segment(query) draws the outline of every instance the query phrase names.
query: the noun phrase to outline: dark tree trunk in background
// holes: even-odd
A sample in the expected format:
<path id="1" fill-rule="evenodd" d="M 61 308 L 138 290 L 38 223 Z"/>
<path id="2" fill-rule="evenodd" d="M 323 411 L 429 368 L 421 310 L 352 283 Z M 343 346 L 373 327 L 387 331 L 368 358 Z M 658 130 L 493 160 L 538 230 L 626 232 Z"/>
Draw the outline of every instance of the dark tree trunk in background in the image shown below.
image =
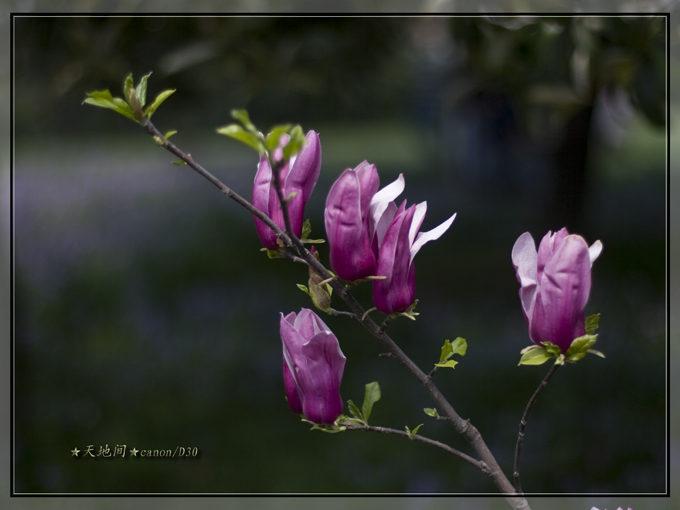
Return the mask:
<path id="1" fill-rule="evenodd" d="M 557 148 L 553 156 L 556 175 L 556 180 L 552 204 L 552 226 L 553 230 L 566 226 L 570 232 L 580 233 L 583 227 L 582 220 L 583 207 L 585 202 L 588 153 L 590 138 L 590 131 L 593 108 L 590 104 L 577 112 L 567 123 L 562 142 Z"/>

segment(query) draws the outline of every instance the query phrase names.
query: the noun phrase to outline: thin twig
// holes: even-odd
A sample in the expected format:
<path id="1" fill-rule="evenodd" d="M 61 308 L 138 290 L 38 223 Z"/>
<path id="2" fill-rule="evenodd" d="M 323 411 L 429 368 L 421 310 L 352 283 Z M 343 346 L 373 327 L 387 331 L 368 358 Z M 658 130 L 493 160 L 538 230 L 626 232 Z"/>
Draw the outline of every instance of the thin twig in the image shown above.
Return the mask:
<path id="1" fill-rule="evenodd" d="M 466 454 L 438 441 L 424 437 L 418 434 L 414 434 L 410 439 L 430 445 L 434 446 L 454 455 L 455 455 L 468 462 L 478 469 L 487 474 L 489 474 L 489 469 L 484 462 L 475 459 Z M 378 433 L 404 436 L 408 438 L 410 436 L 407 432 L 395 429 L 383 427 L 379 427 L 367 425 L 343 425 L 348 430 L 359 430 Z"/>
<path id="2" fill-rule="evenodd" d="M 438 368 L 437 366 L 434 366 L 432 370 L 429 372 L 428 377 L 430 380 L 436 372 Z"/>
<path id="3" fill-rule="evenodd" d="M 525 435 L 524 431 L 526 426 L 529 413 L 534 405 L 540 393 L 547 385 L 556 370 L 562 365 L 555 363 L 540 384 L 529 401 L 520 422 L 519 428 L 519 432 L 516 446 L 514 462 L 513 473 L 515 484 L 515 489 L 517 494 L 523 494 L 521 486 L 519 468 L 519 463 L 522 443 Z"/>
<path id="4" fill-rule="evenodd" d="M 222 182 L 199 164 L 194 161 L 192 157 L 182 151 L 171 142 L 166 140 L 161 146 L 178 157 L 194 170 L 209 181 L 227 196 L 235 201 L 261 220 L 276 232 L 276 233 L 288 247 L 292 245 L 291 241 L 288 237 L 268 216 Z M 149 134 L 162 140 L 163 136 L 160 132 L 151 122 L 147 120 L 143 127 Z"/>

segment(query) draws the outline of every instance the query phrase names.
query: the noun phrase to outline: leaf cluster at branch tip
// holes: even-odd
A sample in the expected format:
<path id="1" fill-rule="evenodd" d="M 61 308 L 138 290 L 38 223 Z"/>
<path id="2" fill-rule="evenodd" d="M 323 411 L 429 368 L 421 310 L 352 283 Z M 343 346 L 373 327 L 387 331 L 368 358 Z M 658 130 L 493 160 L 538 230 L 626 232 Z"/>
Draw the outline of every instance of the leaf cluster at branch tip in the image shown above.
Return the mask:
<path id="1" fill-rule="evenodd" d="M 82 102 L 97 106 L 110 109 L 141 124 L 145 124 L 146 122 L 166 99 L 175 92 L 175 89 L 166 90 L 160 93 L 153 102 L 146 110 L 142 110 L 146 103 L 148 80 L 152 72 L 142 77 L 136 88 L 133 84 L 133 76 L 131 72 L 125 79 L 123 88 L 125 99 L 112 96 L 109 90 L 97 91 L 85 93 L 88 97 Z M 170 136 L 166 134 L 165 141 Z"/>

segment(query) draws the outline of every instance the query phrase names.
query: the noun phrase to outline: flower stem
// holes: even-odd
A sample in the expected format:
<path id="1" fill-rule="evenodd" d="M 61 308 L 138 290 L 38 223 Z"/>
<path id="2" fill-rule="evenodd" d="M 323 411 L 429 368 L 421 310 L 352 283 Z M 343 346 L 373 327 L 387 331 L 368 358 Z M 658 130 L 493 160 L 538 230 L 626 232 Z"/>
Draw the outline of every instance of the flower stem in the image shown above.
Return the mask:
<path id="1" fill-rule="evenodd" d="M 540 393 L 547 385 L 550 379 L 556 371 L 562 364 L 555 363 L 539 385 L 538 387 L 529 401 L 520 422 L 518 438 L 516 446 L 513 471 L 515 486 L 515 490 L 517 494 L 523 494 L 521 486 L 519 468 L 519 463 L 522 443 L 525 435 L 524 431 L 526 426 L 529 413 L 534 405 Z"/>

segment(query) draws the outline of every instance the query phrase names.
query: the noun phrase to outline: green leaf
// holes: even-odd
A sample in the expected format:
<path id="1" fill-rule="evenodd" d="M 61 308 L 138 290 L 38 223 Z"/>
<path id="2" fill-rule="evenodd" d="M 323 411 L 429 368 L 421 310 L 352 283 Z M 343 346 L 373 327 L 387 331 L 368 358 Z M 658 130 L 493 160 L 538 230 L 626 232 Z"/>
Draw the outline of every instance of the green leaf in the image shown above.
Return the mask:
<path id="1" fill-rule="evenodd" d="M 258 130 L 250 120 L 248 112 L 244 109 L 242 110 L 231 110 L 231 116 L 242 124 L 246 129 L 246 130 L 255 135 L 258 135 Z"/>
<path id="2" fill-rule="evenodd" d="M 524 355 L 525 353 L 538 348 L 542 348 L 542 347 L 535 344 L 533 344 L 527 347 L 526 347 L 520 351 L 520 354 Z"/>
<path id="3" fill-rule="evenodd" d="M 544 363 L 550 359 L 551 357 L 545 348 L 539 347 L 526 352 L 522 357 L 518 365 L 539 365 Z"/>
<path id="4" fill-rule="evenodd" d="M 366 425 L 364 421 L 360 419 L 349 417 L 342 415 L 335 421 L 340 425 L 346 425 L 350 424 L 355 425 L 364 426 Z"/>
<path id="5" fill-rule="evenodd" d="M 566 359 L 569 361 L 576 361 L 584 357 L 588 350 L 596 343 L 597 335 L 591 335 L 587 334 L 573 340 L 572 343 L 566 353 Z"/>
<path id="6" fill-rule="evenodd" d="M 446 367 L 455 368 L 455 367 L 458 363 L 457 361 L 453 360 L 448 360 L 447 362 L 435 364 L 435 366 L 440 367 Z"/>
<path id="7" fill-rule="evenodd" d="M 546 351 L 552 356 L 557 358 L 561 354 L 561 350 L 560 347 L 550 342 L 545 341 L 547 342 L 541 342 L 541 344 L 545 346 Z"/>
<path id="8" fill-rule="evenodd" d="M 454 354 L 458 354 L 462 356 L 466 355 L 467 345 L 466 340 L 460 337 L 457 337 L 452 344 L 448 339 L 447 339 L 441 349 L 440 364 L 454 355 Z"/>
<path id="9" fill-rule="evenodd" d="M 441 363 L 443 362 L 453 355 L 453 351 L 451 342 L 447 339 L 446 339 L 441 349 L 440 362 Z"/>
<path id="10" fill-rule="evenodd" d="M 131 74 L 124 80 L 124 95 L 126 100 L 132 111 L 136 121 L 140 123 L 144 120 L 144 114 L 142 111 L 142 106 L 138 97 L 136 89 L 134 88 L 132 74 Z"/>
<path id="11" fill-rule="evenodd" d="M 136 88 L 136 94 L 142 107 L 146 104 L 147 86 L 147 82 L 152 73 L 151 72 L 141 78 L 139 83 Z"/>
<path id="12" fill-rule="evenodd" d="M 306 139 L 302 130 L 301 126 L 297 125 L 290 130 L 290 135 L 291 137 L 288 143 L 283 150 L 283 156 L 284 160 L 290 159 L 293 155 L 298 154 L 300 150 L 306 143 Z"/>
<path id="13" fill-rule="evenodd" d="M 300 240 L 305 240 L 309 238 L 309 236 L 311 233 L 311 223 L 309 219 L 308 219 L 304 221 L 302 228 L 301 236 Z"/>
<path id="14" fill-rule="evenodd" d="M 171 95 L 177 90 L 175 89 L 170 89 L 162 92 L 158 95 L 150 106 L 146 109 L 144 113 L 146 117 L 150 119 L 153 114 L 162 103 Z"/>
<path id="15" fill-rule="evenodd" d="M 297 287 L 304 292 L 309 296 L 312 297 L 310 292 L 306 286 L 301 284 L 297 284 Z"/>
<path id="16" fill-rule="evenodd" d="M 353 417 L 362 421 L 365 423 L 366 421 L 358 407 L 354 404 L 352 400 L 348 400 L 348 408 Z"/>
<path id="17" fill-rule="evenodd" d="M 184 165 L 188 164 L 186 162 L 182 160 L 180 160 L 172 162 L 172 164 L 178 166 Z"/>
<path id="18" fill-rule="evenodd" d="M 246 131 L 239 124 L 233 124 L 217 129 L 218 133 L 234 138 L 244 143 L 254 149 L 261 154 L 265 154 L 265 149 L 263 144 L 259 137 L 252 133 Z"/>
<path id="19" fill-rule="evenodd" d="M 600 313 L 594 314 L 586 317 L 585 322 L 585 329 L 586 333 L 590 335 L 594 334 L 599 325 L 599 321 Z"/>
<path id="20" fill-rule="evenodd" d="M 177 133 L 177 131 L 175 130 L 173 131 L 169 131 L 164 135 L 163 142 L 167 141 L 170 137 Z"/>
<path id="21" fill-rule="evenodd" d="M 374 403 L 380 400 L 381 396 L 381 391 L 378 382 L 372 382 L 365 385 L 365 394 L 364 401 L 362 407 L 361 413 L 367 424 L 373 407 Z"/>
<path id="22" fill-rule="evenodd" d="M 103 91 L 97 91 L 86 93 L 87 97 L 83 102 L 83 104 L 87 103 L 96 106 L 111 109 L 135 121 L 136 120 L 130 107 L 122 98 L 113 98 L 109 90 L 105 90 Z"/>
<path id="23" fill-rule="evenodd" d="M 328 433 L 335 433 L 342 432 L 346 430 L 346 427 L 342 426 L 335 428 L 331 426 L 327 425 L 323 425 L 313 424 L 312 428 L 309 430 L 319 430 Z M 309 423 L 313 423 L 306 420 L 301 420 Z"/>
<path id="24" fill-rule="evenodd" d="M 453 355 L 458 354 L 462 356 L 465 356 L 467 349 L 467 343 L 465 339 L 461 337 L 457 337 L 452 344 Z"/>
<path id="25" fill-rule="evenodd" d="M 409 439 L 413 440 L 414 437 L 417 433 L 419 429 L 423 424 L 420 424 L 411 431 L 408 426 L 405 426 L 405 429 L 408 435 Z"/>
<path id="26" fill-rule="evenodd" d="M 394 318 L 398 316 L 403 316 L 415 321 L 417 316 L 419 315 L 419 313 L 414 311 L 419 301 L 417 298 L 412 305 L 404 312 L 391 315 L 390 317 Z"/>
<path id="27" fill-rule="evenodd" d="M 134 91 L 133 76 L 131 72 L 125 79 L 124 81 L 123 92 L 124 90 L 124 95 L 128 103 L 128 105 L 131 101 L 131 96 L 133 89 Z"/>
<path id="28" fill-rule="evenodd" d="M 275 126 L 270 133 L 266 136 L 266 146 L 270 152 L 277 148 L 279 145 L 281 137 L 285 134 L 287 134 L 292 125 L 288 124 L 284 125 Z"/>
<path id="29" fill-rule="evenodd" d="M 423 408 L 424 412 L 429 416 L 437 418 L 439 415 L 437 411 L 436 408 Z"/>

